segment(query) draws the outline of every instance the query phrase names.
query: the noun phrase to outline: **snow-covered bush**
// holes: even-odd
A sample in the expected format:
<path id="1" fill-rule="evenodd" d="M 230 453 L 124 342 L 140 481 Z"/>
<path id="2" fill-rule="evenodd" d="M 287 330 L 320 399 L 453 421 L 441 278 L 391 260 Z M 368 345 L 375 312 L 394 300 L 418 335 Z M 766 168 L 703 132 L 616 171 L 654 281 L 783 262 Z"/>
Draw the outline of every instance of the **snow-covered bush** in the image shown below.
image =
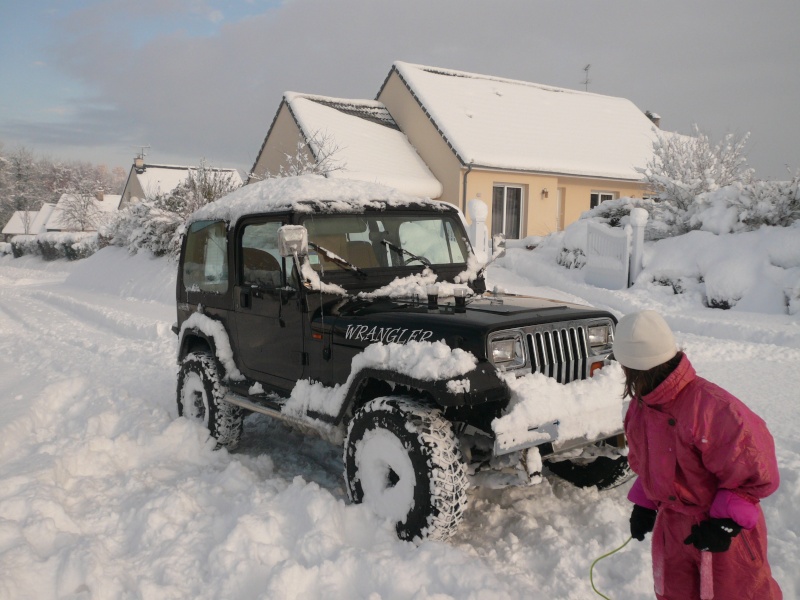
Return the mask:
<path id="1" fill-rule="evenodd" d="M 699 196 L 696 202 L 696 212 L 692 219 L 694 225 L 704 230 L 716 233 L 729 233 L 755 230 L 762 226 L 787 227 L 800 220 L 800 171 L 789 181 L 756 181 L 746 184 L 739 183 Z"/>
<path id="2" fill-rule="evenodd" d="M 183 228 L 184 218 L 174 212 L 156 208 L 153 202 L 147 201 L 142 201 L 128 206 L 118 213 L 115 218 L 102 232 L 103 236 L 108 239 L 110 244 L 125 247 L 133 254 L 145 248 L 157 256 L 169 255 L 174 257 L 178 255 Z"/>
<path id="3" fill-rule="evenodd" d="M 6 242 L 0 242 L 0 256 L 11 254 L 13 253 L 12 248 L 10 243 Z"/>
<path id="4" fill-rule="evenodd" d="M 582 269 L 586 263 L 586 257 L 582 248 L 572 248 L 562 247 L 557 257 L 556 263 L 568 269 Z"/>
<path id="5" fill-rule="evenodd" d="M 15 258 L 18 258 L 24 255 L 41 255 L 40 249 L 36 241 L 36 235 L 25 234 L 12 237 L 10 244 L 12 247 L 12 253 Z"/>
<path id="6" fill-rule="evenodd" d="M 637 169 L 644 175 L 647 184 L 655 194 L 665 214 L 663 220 L 678 230 L 678 235 L 697 227 L 697 222 L 692 218 L 698 209 L 697 200 L 699 196 L 736 184 L 748 185 L 753 179 L 753 170 L 746 165 L 745 147 L 749 135 L 737 136 L 728 133 L 718 144 L 712 144 L 711 140 L 695 126 L 693 135 L 687 136 L 664 132 L 659 132 L 653 144 L 653 157 L 644 168 Z"/>

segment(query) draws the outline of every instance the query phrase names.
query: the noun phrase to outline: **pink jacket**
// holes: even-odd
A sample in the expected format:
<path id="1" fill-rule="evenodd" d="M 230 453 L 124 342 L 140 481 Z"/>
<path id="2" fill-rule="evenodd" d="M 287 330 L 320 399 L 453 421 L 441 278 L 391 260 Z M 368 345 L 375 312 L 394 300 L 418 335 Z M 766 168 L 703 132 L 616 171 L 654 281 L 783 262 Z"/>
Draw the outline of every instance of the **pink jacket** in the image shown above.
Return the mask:
<path id="1" fill-rule="evenodd" d="M 774 492 L 780 483 L 773 439 L 764 422 L 735 397 L 718 386 L 698 376 L 685 355 L 675 370 L 655 391 L 640 399 L 633 399 L 625 418 L 625 429 L 629 444 L 629 460 L 632 470 L 639 475 L 628 496 L 632 502 L 650 508 L 667 508 L 687 515 L 704 517 L 731 518 L 747 530 L 754 527 L 760 515 L 758 501 Z"/>

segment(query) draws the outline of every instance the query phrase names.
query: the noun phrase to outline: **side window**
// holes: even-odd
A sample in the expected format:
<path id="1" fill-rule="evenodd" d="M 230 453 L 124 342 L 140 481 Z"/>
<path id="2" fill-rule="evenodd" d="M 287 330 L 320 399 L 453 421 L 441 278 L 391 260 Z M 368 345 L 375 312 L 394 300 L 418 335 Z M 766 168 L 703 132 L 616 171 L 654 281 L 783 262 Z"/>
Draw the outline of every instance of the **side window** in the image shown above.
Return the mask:
<path id="1" fill-rule="evenodd" d="M 240 239 L 242 262 L 242 285 L 277 287 L 282 286 L 282 259 L 278 250 L 278 229 L 282 226 L 281 222 L 276 221 L 272 222 L 248 224 L 244 228 Z"/>
<path id="2" fill-rule="evenodd" d="M 186 291 L 200 291 L 216 293 L 226 293 L 228 286 L 227 230 L 225 223 L 220 221 L 198 221 L 191 224 L 188 232 L 183 267 L 183 283 Z"/>

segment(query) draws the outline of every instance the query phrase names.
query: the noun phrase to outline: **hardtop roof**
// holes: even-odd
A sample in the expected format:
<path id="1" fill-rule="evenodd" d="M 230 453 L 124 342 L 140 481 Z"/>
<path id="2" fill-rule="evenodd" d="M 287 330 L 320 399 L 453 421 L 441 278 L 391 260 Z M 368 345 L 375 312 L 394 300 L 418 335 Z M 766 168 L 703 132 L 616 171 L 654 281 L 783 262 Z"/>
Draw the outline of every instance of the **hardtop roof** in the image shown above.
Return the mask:
<path id="1" fill-rule="evenodd" d="M 203 207 L 189 217 L 188 223 L 207 220 L 223 220 L 234 223 L 245 216 L 286 212 L 309 213 L 356 213 L 372 210 L 380 211 L 389 208 L 431 209 L 442 212 L 458 212 L 457 208 L 450 204 L 404 193 L 396 189 L 379 184 L 352 180 L 328 179 L 320 175 L 304 175 L 300 176 L 269 179 L 244 186 L 222 198 Z"/>

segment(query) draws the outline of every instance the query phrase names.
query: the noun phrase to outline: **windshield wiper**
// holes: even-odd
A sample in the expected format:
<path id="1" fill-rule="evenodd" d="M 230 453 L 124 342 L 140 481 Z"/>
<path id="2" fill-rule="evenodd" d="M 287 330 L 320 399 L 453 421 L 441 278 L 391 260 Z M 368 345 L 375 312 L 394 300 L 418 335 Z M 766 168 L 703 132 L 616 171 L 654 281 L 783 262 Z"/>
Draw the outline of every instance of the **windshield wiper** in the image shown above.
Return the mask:
<path id="1" fill-rule="evenodd" d="M 318 252 L 324 255 L 327 259 L 348 270 L 356 273 L 363 277 L 367 277 L 367 273 L 358 267 L 327 249 L 313 242 L 309 242 L 308 245 Z"/>
<path id="2" fill-rule="evenodd" d="M 426 258 L 415 254 L 390 242 L 386 240 L 381 240 L 381 243 L 391 248 L 402 255 L 407 255 L 410 259 L 419 261 L 425 265 L 433 270 L 432 263 Z M 405 261 L 404 266 L 408 264 L 411 260 Z"/>

